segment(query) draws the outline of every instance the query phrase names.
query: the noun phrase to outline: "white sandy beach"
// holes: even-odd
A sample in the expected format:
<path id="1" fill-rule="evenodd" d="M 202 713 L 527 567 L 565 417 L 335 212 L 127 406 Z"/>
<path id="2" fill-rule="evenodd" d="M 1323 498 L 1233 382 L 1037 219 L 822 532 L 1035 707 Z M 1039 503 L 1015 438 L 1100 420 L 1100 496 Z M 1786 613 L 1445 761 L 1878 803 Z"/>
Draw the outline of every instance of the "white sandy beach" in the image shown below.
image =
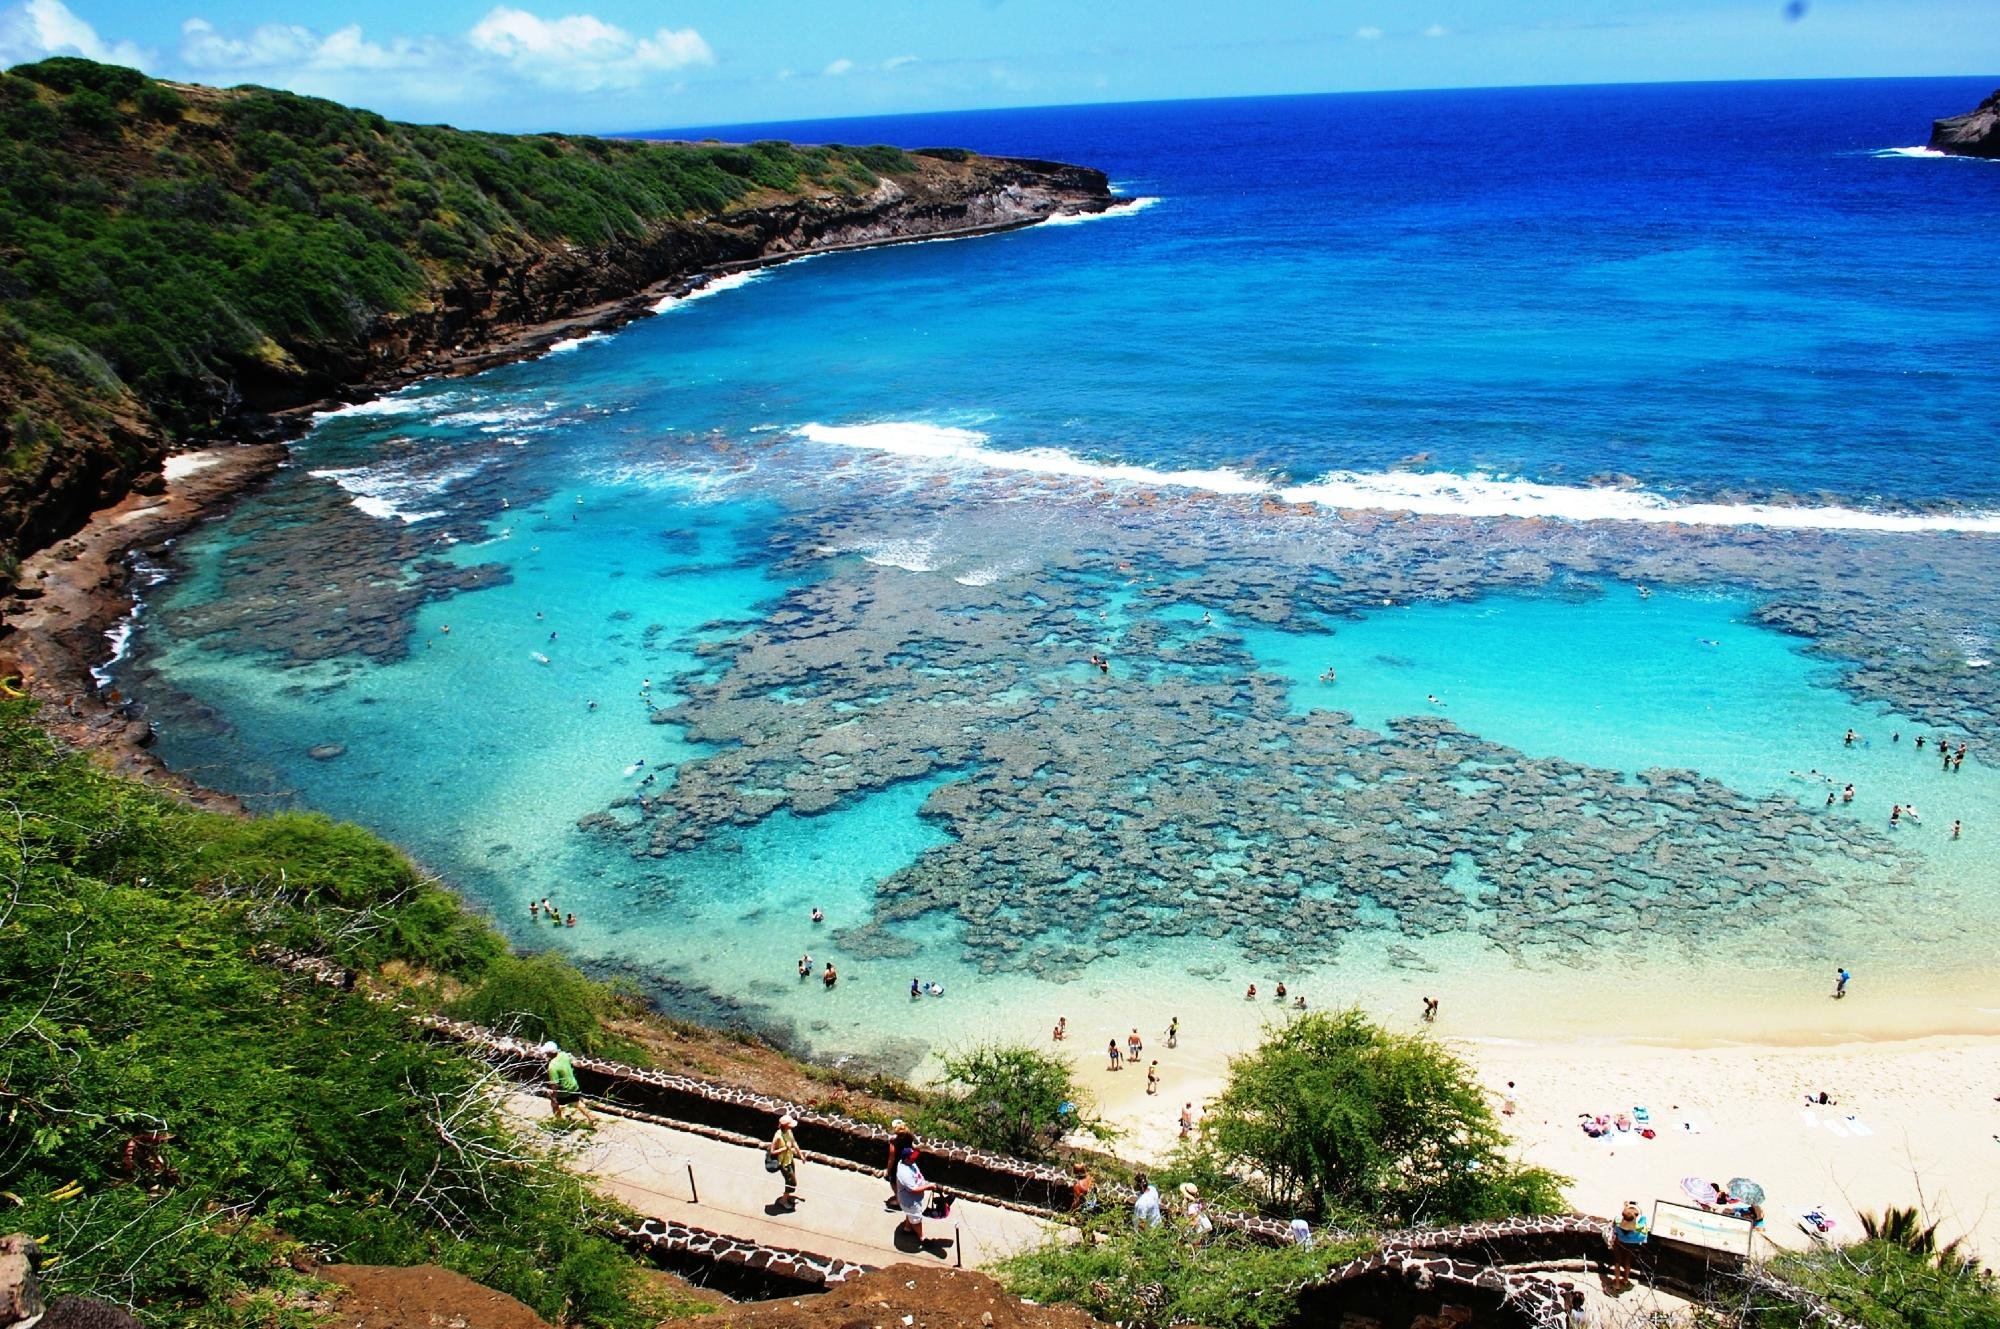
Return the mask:
<path id="1" fill-rule="evenodd" d="M 1532 1044 L 1449 1040 L 1501 1102 L 1511 1079 L 1517 1111 L 1505 1120 L 1525 1158 L 1575 1178 L 1568 1195 L 1581 1212 L 1610 1213 L 1624 1200 L 1679 1200 L 1681 1178 L 1750 1176 L 1764 1184 L 1770 1196 L 1768 1234 L 1781 1245 L 1803 1246 L 1797 1215 L 1816 1206 L 1836 1218 L 1835 1239 L 1858 1234 L 1857 1211 L 1914 1203 L 1992 1262 L 2000 1251 L 2000 1038 L 1954 1036 L 1809 1049 L 1747 1046 L 1680 1050 L 1611 1043 Z M 1119 1147 L 1131 1157 L 1157 1157 L 1172 1148 L 1181 1104 L 1200 1105 L 1225 1079 L 1226 1052 L 1158 1049 L 1164 1081 L 1160 1096 L 1146 1097 L 1144 1071 L 1109 1074 L 1097 1060 L 1079 1062 L 1111 1120 L 1128 1133 Z M 1657 1139 L 1627 1134 L 1592 1140 L 1579 1129 L 1579 1114 L 1631 1112 L 1637 1105 L 1649 1108 Z M 1808 1108 L 1805 1099 L 1824 1089 L 1838 1105 Z"/>

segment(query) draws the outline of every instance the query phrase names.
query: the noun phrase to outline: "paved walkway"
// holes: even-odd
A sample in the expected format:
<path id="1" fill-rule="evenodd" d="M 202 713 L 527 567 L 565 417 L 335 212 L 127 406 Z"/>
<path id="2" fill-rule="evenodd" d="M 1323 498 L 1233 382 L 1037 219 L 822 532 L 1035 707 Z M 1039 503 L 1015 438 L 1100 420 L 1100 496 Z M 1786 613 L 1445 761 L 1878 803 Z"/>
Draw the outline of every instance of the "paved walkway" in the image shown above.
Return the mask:
<path id="1" fill-rule="evenodd" d="M 1043 1240 L 1050 1227 L 1045 1219 L 961 1197 L 954 1203 L 952 1218 L 926 1224 L 931 1241 L 922 1254 L 899 1250 L 892 1239 L 900 1216 L 883 1206 L 889 1190 L 883 1179 L 807 1161 L 799 1163 L 799 1207 L 788 1213 L 771 1207 L 782 1190 L 782 1178 L 763 1169 L 763 1151 L 686 1131 L 596 1111 L 597 1129 L 566 1136 L 581 1150 L 571 1166 L 595 1179 L 603 1191 L 645 1216 L 669 1218 L 731 1236 L 876 1266 L 898 1263 L 956 1264 L 979 1269 Z M 516 1092 L 504 1099 L 506 1112 L 537 1128 L 548 1121 L 548 1101 L 538 1095 Z"/>

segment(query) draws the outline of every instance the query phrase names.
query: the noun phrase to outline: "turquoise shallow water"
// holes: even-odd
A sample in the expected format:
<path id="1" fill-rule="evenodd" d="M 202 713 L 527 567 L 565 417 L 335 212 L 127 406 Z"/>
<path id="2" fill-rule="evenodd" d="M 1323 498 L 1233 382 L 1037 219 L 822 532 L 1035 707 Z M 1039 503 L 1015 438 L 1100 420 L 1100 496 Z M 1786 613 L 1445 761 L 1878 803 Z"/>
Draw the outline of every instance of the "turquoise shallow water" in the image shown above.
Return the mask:
<path id="1" fill-rule="evenodd" d="M 382 830 L 531 943 L 563 946 L 681 1010 L 907 1071 L 940 1046 L 983 1036 L 1185 1019 L 1246 1032 L 1263 1013 L 1239 1000 L 1250 979 L 1398 1013 L 1442 993 L 1461 1033 L 1798 1038 L 1990 1026 L 2000 1005 L 1983 939 L 2000 920 L 2000 783 L 1984 758 L 2000 722 L 1987 659 L 2000 628 L 1992 555 L 1987 519 L 1977 430 L 1994 383 L 1971 355 L 1992 313 L 1936 262 L 1992 186 L 1947 164 L 1868 155 L 1928 87 L 1813 89 L 1837 129 L 1789 164 L 1760 143 L 1690 137 L 1645 170 L 1591 149 L 1564 180 L 1557 146 L 1597 125 L 1603 99 L 1504 98 L 1511 137 L 1483 183 L 1440 159 L 1404 106 L 1352 152 L 1323 134 L 1365 105 L 1213 108 L 1232 166 L 1172 150 L 1188 109 L 1102 111 L 1067 146 L 1042 112 L 984 126 L 989 146 L 1104 159 L 1155 207 L 1087 224 L 813 260 L 767 273 L 541 359 L 325 417 L 268 490 L 177 546 L 113 680 L 148 706 L 170 764 L 265 807 L 316 807 Z M 1694 497 L 1722 504 L 1711 529 L 1545 519 Z M 1835 530 L 1761 531 L 1742 501 L 1803 494 Z M 1385 517 L 1384 474 L 1429 475 L 1420 518 Z M 1815 213 L 1841 245 L 1794 246 L 1771 199 Z M 1838 962 L 1862 975 L 1871 1000 L 1827 1008 L 1820 980 Z M 1338 178 L 1355 208 L 1298 211 L 1300 182 Z M 1942 774 L 1918 732 L 1971 742 L 1962 772 Z M 581 919 L 576 930 L 533 927 L 524 905 L 547 894 Z M 1316 506 L 1295 490 L 1346 467 L 1363 476 Z M 804 952 L 845 975 L 831 994 L 795 976 Z M 945 998 L 907 1001 L 912 976 L 944 983 Z M 1828 811 L 1821 772 L 1858 793 Z M 1864 529 L 1884 509 L 1910 521 L 1887 535 Z M 1546 488 L 1483 488 L 1482 470 Z M 1585 487 L 1620 472 L 1644 488 Z M 1887 394 L 1921 379 L 1921 405 Z"/>

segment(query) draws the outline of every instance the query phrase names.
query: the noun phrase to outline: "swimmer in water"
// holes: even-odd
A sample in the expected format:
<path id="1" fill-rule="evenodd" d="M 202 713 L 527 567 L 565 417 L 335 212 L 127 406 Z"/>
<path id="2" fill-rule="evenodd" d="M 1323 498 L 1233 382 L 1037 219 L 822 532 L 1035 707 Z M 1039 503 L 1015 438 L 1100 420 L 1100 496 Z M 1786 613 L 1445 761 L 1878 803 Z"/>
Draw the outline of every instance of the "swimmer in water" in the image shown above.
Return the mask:
<path id="1" fill-rule="evenodd" d="M 1854 798 L 1855 792 L 1853 783 L 1846 784 L 1841 792 L 1841 800 L 1843 804 L 1851 804 Z"/>
<path id="2" fill-rule="evenodd" d="M 818 924 L 823 922 L 825 917 L 823 910 L 819 907 L 815 906 L 812 910 L 810 916 L 813 923 Z"/>
<path id="3" fill-rule="evenodd" d="M 598 703 L 593 699 L 588 701 L 587 702 L 587 710 L 593 712 L 598 708 Z"/>
<path id="4" fill-rule="evenodd" d="M 1439 697 L 1434 694 L 1427 694 L 1427 700 L 1430 704 L 1438 706 L 1443 706 L 1444 704 Z"/>
<path id="5" fill-rule="evenodd" d="M 1961 821 L 1955 819 L 1952 825 L 1951 834 L 1951 840 L 1959 840 L 1961 836 Z"/>
<path id="6" fill-rule="evenodd" d="M 1857 737 L 1856 732 L 1851 728 L 1846 730 L 1844 738 L 1844 746 L 1852 746 Z"/>

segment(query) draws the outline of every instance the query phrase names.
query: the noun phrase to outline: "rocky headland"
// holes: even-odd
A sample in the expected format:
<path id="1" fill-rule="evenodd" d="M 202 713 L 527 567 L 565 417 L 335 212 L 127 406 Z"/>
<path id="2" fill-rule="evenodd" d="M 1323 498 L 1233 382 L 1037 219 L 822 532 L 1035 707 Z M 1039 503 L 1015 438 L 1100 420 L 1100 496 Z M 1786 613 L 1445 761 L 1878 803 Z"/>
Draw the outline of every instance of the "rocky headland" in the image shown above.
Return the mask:
<path id="1" fill-rule="evenodd" d="M 158 546 L 274 469 L 283 452 L 268 447 L 168 460 L 191 446 L 283 441 L 306 430 L 315 411 L 433 375 L 471 372 L 541 353 L 558 340 L 625 324 L 718 275 L 818 253 L 1009 229 L 1124 205 L 1096 169 L 958 150 L 738 145 L 480 134 L 397 123 L 332 103 L 254 87 L 227 90 L 154 81 L 136 71 L 60 57 L 0 74 L 0 298 L 0 582 L 14 592 L 0 607 L 0 674 L 42 699 L 49 725 L 156 779 L 144 724 L 95 691 L 87 670 L 105 655 L 104 635 L 130 608 L 127 555 Z"/>
<path id="2" fill-rule="evenodd" d="M 557 134 L 506 136 L 401 124 L 333 103 L 259 88 L 222 89 L 154 81 L 134 70 L 57 57 L 0 74 L 0 324 L 0 549 L 17 558 L 76 533 L 93 513 L 135 492 L 158 493 L 169 451 L 209 440 L 282 438 L 303 430 L 313 409 L 428 375 L 469 371 L 537 353 L 559 338 L 626 322 L 714 274 L 818 252 L 1005 229 L 1121 205 L 1099 170 L 961 151 L 605 140 Z"/>
<path id="3" fill-rule="evenodd" d="M 1996 90 L 1970 112 L 1957 116 L 1938 119 L 1934 123 L 1928 146 L 1934 150 L 1948 154 L 2000 160 L 2000 90 Z"/>

